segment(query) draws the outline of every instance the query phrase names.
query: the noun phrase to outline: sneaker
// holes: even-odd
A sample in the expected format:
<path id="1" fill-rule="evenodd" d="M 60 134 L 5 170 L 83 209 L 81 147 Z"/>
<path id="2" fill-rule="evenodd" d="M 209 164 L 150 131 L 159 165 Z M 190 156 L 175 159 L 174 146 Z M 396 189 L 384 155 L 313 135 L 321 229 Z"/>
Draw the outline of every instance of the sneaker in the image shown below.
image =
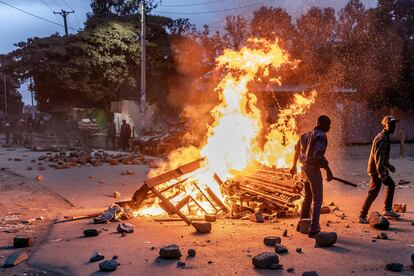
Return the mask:
<path id="1" fill-rule="evenodd" d="M 309 230 L 308 235 L 309 238 L 314 238 L 314 236 L 320 232 L 319 230 Z"/>
<path id="2" fill-rule="evenodd" d="M 366 216 L 362 217 L 364 216 L 359 216 L 359 223 L 362 224 L 368 224 L 368 221 Z"/>
<path id="3" fill-rule="evenodd" d="M 383 212 L 383 216 L 393 218 L 399 218 L 400 216 L 401 215 L 397 213 L 392 210 L 388 210 L 390 211 L 385 211 Z"/>

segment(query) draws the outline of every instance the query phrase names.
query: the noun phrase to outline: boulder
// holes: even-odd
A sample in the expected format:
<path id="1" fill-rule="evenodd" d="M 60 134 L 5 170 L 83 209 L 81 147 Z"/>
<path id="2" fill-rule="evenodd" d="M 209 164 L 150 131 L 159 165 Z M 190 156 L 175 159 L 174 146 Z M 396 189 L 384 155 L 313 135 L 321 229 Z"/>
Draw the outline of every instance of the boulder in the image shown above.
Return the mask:
<path id="1" fill-rule="evenodd" d="M 397 263 L 390 263 L 386 265 L 387 270 L 389 270 L 395 272 L 402 272 L 404 267 L 403 264 Z"/>
<path id="2" fill-rule="evenodd" d="M 263 241 L 266 246 L 275 246 L 275 244 L 280 244 L 281 242 L 281 238 L 278 236 L 269 236 L 265 237 Z"/>
<path id="3" fill-rule="evenodd" d="M 329 247 L 333 246 L 336 242 L 337 240 L 337 236 L 336 232 L 319 232 L 319 233 L 315 235 L 315 242 L 317 246 L 322 247 Z"/>
<path id="4" fill-rule="evenodd" d="M 164 246 L 160 248 L 159 255 L 161 258 L 168 259 L 177 259 L 181 257 L 182 256 L 180 248 L 177 245 L 173 244 L 172 245 Z"/>
<path id="5" fill-rule="evenodd" d="M 7 257 L 5 261 L 3 266 L 4 268 L 8 268 L 16 266 L 21 263 L 28 259 L 28 255 L 26 251 L 16 251 Z"/>
<path id="6" fill-rule="evenodd" d="M 263 252 L 253 257 L 252 262 L 253 265 L 257 268 L 264 269 L 268 269 L 273 267 L 279 264 L 279 258 L 275 253 L 271 252 Z"/>
<path id="7" fill-rule="evenodd" d="M 390 224 L 387 218 L 386 218 L 379 213 L 377 212 L 372 212 L 369 216 L 368 221 L 372 228 L 378 229 L 381 230 L 388 230 L 390 225 Z"/>
<path id="8" fill-rule="evenodd" d="M 282 245 L 277 243 L 276 245 L 275 243 L 275 252 L 279 254 L 283 254 L 288 253 L 288 250 L 286 246 Z"/>
<path id="9" fill-rule="evenodd" d="M 83 235 L 87 237 L 91 237 L 98 236 L 99 235 L 99 231 L 97 229 L 91 228 L 90 229 L 86 229 L 82 232 L 85 234 Z"/>
<path id="10" fill-rule="evenodd" d="M 205 214 L 204 216 L 204 220 L 207 222 L 215 222 L 216 220 L 216 215 L 210 214 Z"/>
<path id="11" fill-rule="evenodd" d="M 115 259 L 111 259 L 113 260 L 107 260 L 100 263 L 99 266 L 100 271 L 105 272 L 111 272 L 116 270 L 119 264 L 117 260 Z"/>
<path id="12" fill-rule="evenodd" d="M 264 222 L 264 218 L 262 213 L 255 213 L 251 214 L 249 218 L 250 220 L 250 221 L 259 223 L 263 223 Z"/>
<path id="13" fill-rule="evenodd" d="M 298 224 L 297 229 L 300 233 L 307 234 L 308 234 L 311 223 L 311 219 L 310 218 L 306 218 L 304 219 L 300 219 L 299 223 Z"/>
<path id="14" fill-rule="evenodd" d="M 213 225 L 209 222 L 193 222 L 192 225 L 196 230 L 199 233 L 207 233 L 211 232 L 212 226 Z"/>
<path id="15" fill-rule="evenodd" d="M 130 223 L 120 223 L 117 228 L 117 232 L 120 233 L 133 233 L 134 231 L 134 225 Z"/>
<path id="16" fill-rule="evenodd" d="M 24 235 L 19 235 L 15 237 L 14 236 L 13 243 L 13 247 L 17 248 L 21 248 L 30 247 L 32 243 L 32 238 L 30 236 Z"/>

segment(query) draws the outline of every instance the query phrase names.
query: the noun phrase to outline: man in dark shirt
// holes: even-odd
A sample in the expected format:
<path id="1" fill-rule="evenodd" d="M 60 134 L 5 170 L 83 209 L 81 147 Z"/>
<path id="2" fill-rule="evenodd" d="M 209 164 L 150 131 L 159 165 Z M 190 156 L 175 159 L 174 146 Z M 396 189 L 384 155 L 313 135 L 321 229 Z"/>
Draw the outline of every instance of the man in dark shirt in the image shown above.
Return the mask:
<path id="1" fill-rule="evenodd" d="M 396 218 L 400 216 L 392 210 L 392 206 L 395 188 L 395 184 L 393 180 L 389 175 L 389 171 L 393 173 L 396 171 L 395 167 L 389 163 L 390 145 L 390 140 L 389 136 L 395 132 L 397 120 L 393 116 L 389 115 L 382 119 L 383 130 L 374 138 L 369 158 L 367 171 L 370 177 L 370 187 L 359 217 L 359 221 L 364 224 L 368 222 L 367 217 L 368 212 L 373 202 L 377 197 L 383 183 L 387 188 L 385 206 L 383 215 Z"/>
<path id="2" fill-rule="evenodd" d="M 116 126 L 114 120 L 111 118 L 108 123 L 107 127 L 107 131 L 106 146 L 108 150 L 109 148 L 109 143 L 111 140 L 112 144 L 112 148 L 115 149 L 116 149 Z"/>
<path id="3" fill-rule="evenodd" d="M 126 123 L 126 120 L 123 120 L 122 122 L 120 134 L 121 141 L 123 150 L 127 150 L 129 147 L 129 140 L 131 136 L 131 129 L 130 125 Z"/>
<path id="4" fill-rule="evenodd" d="M 310 216 L 310 209 L 313 201 L 312 218 L 311 225 L 308 234 L 310 238 L 320 232 L 320 223 L 319 225 L 320 212 L 323 200 L 323 181 L 321 172 L 321 168 L 325 169 L 327 174 L 327 182 L 333 180 L 333 175 L 328 162 L 324 155 L 328 144 L 326 134 L 330 129 L 331 121 L 329 117 L 325 115 L 321 115 L 317 121 L 317 126 L 312 130 L 301 135 L 301 136 L 295 148 L 294 162 L 290 171 L 292 175 L 296 173 L 297 163 L 299 158 L 302 165 L 302 171 L 307 179 L 305 183 L 305 197 L 302 206 L 300 219 L 309 218 Z"/>

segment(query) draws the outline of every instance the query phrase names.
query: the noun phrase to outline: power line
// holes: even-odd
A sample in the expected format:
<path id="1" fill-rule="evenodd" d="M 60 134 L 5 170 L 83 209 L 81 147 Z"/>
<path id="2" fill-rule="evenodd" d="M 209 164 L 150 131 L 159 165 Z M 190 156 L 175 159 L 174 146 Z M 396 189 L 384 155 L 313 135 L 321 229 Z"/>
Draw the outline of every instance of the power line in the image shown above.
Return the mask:
<path id="1" fill-rule="evenodd" d="M 0 4 L 1 3 L 14 9 L 24 13 L 26 14 L 34 17 L 52 24 L 63 27 L 65 26 L 61 24 L 45 18 L 29 12 L 7 3 L 1 0 L 0 0 Z M 70 27 L 67 28 L 77 31 L 77 29 Z"/>
<path id="2" fill-rule="evenodd" d="M 185 4 L 169 5 L 163 5 L 161 2 L 160 6 L 165 7 L 187 7 L 194 6 L 205 5 L 217 3 L 221 3 L 225 1 L 228 1 L 226 0 L 219 0 L 215 1 L 208 1 L 199 3 L 189 4 Z"/>
<path id="3" fill-rule="evenodd" d="M 238 7 L 225 9 L 209 11 L 195 12 L 174 12 L 158 11 L 154 11 L 161 14 L 174 14 L 191 15 L 203 14 L 218 13 L 225 12 L 242 9 L 256 6 L 261 5 L 263 5 L 263 3 L 257 4 L 259 3 L 254 3 L 256 4 L 252 4 Z M 270 1 L 274 1 L 272 0 L 267 0 Z"/>
<path id="4" fill-rule="evenodd" d="M 45 6 L 49 8 L 52 12 L 53 14 L 55 11 L 45 0 L 41 0 Z M 59 20 L 59 19 L 56 14 L 54 14 L 57 20 Z"/>

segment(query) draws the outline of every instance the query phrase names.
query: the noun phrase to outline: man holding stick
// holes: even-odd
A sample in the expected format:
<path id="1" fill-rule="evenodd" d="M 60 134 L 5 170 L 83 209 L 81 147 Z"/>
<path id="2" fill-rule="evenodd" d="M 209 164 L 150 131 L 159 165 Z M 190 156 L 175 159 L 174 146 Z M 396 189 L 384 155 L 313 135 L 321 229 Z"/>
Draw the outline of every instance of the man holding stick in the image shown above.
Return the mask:
<path id="1" fill-rule="evenodd" d="M 297 162 L 299 159 L 302 164 L 302 171 L 307 179 L 305 183 L 305 198 L 302 206 L 300 219 L 310 218 L 310 210 L 312 202 L 313 202 L 311 225 L 308 234 L 309 237 L 313 237 L 320 232 L 320 223 L 319 225 L 320 212 L 323 200 L 323 181 L 321 172 L 321 168 L 326 170 L 328 182 L 334 179 L 332 172 L 324 155 L 328 144 L 326 133 L 330 130 L 331 121 L 329 117 L 325 115 L 321 115 L 317 121 L 317 126 L 312 130 L 303 134 L 300 138 L 295 148 L 295 153 L 293 165 L 290 171 L 293 176 L 297 171 Z"/>
<path id="2" fill-rule="evenodd" d="M 389 163 L 390 145 L 390 140 L 389 136 L 395 132 L 396 125 L 397 121 L 394 116 L 390 115 L 384 117 L 382 120 L 383 130 L 374 138 L 368 163 L 368 167 L 367 171 L 370 177 L 370 186 L 367 197 L 362 207 L 359 218 L 359 222 L 363 224 L 368 223 L 367 216 L 369 210 L 373 202 L 377 197 L 383 183 L 387 188 L 385 206 L 383 215 L 389 217 L 398 218 L 400 215 L 392 210 L 392 206 L 395 188 L 395 184 L 389 173 L 389 171 L 393 173 L 396 171 L 395 167 Z"/>

